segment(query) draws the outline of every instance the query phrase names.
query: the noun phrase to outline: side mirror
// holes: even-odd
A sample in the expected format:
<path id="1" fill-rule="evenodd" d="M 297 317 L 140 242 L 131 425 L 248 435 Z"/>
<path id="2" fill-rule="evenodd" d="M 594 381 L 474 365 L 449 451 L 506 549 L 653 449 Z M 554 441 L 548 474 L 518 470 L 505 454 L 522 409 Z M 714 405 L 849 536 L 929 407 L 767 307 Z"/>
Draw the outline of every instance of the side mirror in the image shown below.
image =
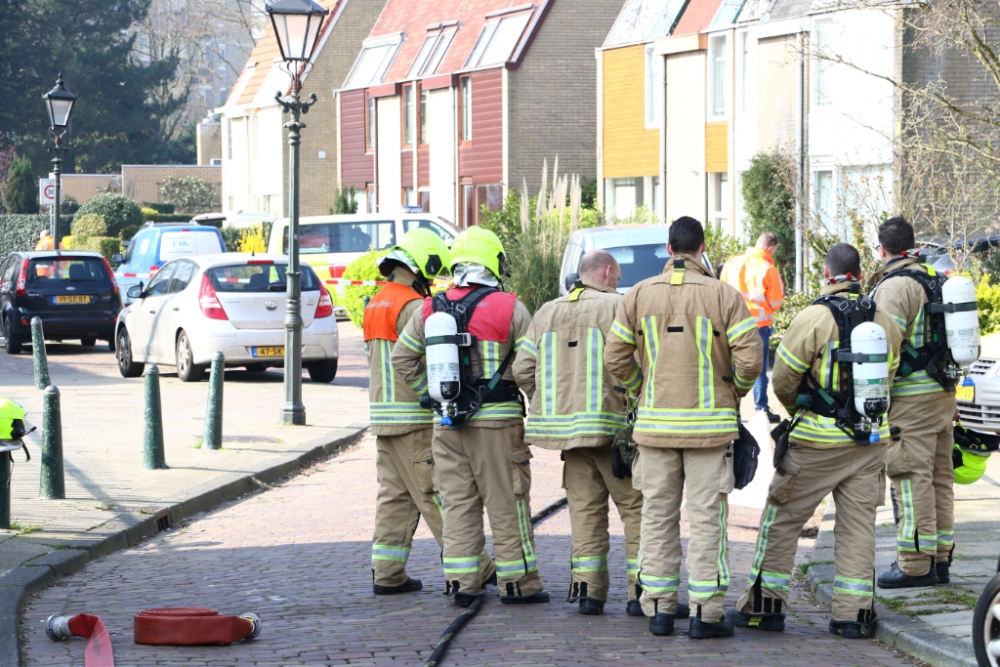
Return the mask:
<path id="1" fill-rule="evenodd" d="M 574 272 L 566 275 L 565 280 L 565 287 L 567 291 L 571 291 L 574 285 L 579 279 L 579 274 Z"/>
<path id="2" fill-rule="evenodd" d="M 122 255 L 120 254 L 114 254 L 112 257 L 112 262 L 119 266 L 123 264 L 124 263 L 124 259 Z"/>
<path id="3" fill-rule="evenodd" d="M 140 284 L 131 286 L 127 289 L 126 296 L 133 300 L 142 298 L 143 292 L 143 287 L 141 283 Z"/>

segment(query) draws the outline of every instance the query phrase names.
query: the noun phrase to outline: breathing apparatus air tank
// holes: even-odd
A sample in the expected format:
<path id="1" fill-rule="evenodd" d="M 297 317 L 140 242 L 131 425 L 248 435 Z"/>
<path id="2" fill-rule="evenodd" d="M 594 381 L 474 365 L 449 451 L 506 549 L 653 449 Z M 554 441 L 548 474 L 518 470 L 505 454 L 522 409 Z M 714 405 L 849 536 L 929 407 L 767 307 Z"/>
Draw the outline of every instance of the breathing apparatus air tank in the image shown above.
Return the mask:
<path id="1" fill-rule="evenodd" d="M 875 422 L 887 413 L 889 404 L 888 367 L 888 345 L 885 330 L 879 325 L 872 322 L 864 322 L 854 327 L 850 337 L 851 351 L 859 360 L 852 361 L 853 391 L 854 405 L 857 412 Z M 878 429 L 874 428 L 871 432 L 872 442 L 878 442 Z"/>
<path id="2" fill-rule="evenodd" d="M 432 399 L 441 404 L 442 424 L 446 425 L 452 423 L 449 415 L 451 403 L 459 396 L 461 385 L 460 378 L 459 349 L 456 343 L 458 326 L 454 318 L 446 312 L 436 312 L 429 316 L 425 322 L 426 360 L 429 393 Z"/>
<path id="3" fill-rule="evenodd" d="M 975 307 L 977 303 L 975 286 L 971 280 L 962 276 L 952 276 L 941 287 L 942 303 L 945 307 L 944 316 L 947 346 L 955 363 L 964 368 L 969 368 L 979 357 L 980 334 L 978 313 Z M 954 304 L 954 310 L 947 307 Z"/>

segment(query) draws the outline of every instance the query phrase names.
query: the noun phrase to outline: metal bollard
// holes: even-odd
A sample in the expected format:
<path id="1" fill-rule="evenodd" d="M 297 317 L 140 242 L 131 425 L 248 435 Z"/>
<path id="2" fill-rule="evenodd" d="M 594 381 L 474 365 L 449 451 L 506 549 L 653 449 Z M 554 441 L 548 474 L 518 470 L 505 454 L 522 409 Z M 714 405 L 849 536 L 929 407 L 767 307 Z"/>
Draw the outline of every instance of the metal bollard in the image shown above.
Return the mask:
<path id="1" fill-rule="evenodd" d="M 44 499 L 65 499 L 65 490 L 63 460 L 63 445 L 61 423 L 60 391 L 54 386 L 45 387 L 43 402 L 43 440 L 41 458 L 40 481 L 40 497 Z"/>
<path id="2" fill-rule="evenodd" d="M 222 448 L 222 420 L 224 373 L 224 356 L 222 352 L 216 352 L 212 359 L 208 398 L 207 400 L 205 422 L 202 447 L 207 449 L 216 450 Z"/>
<path id="3" fill-rule="evenodd" d="M 167 468 L 165 460 L 161 403 L 159 383 L 159 370 L 157 365 L 153 364 L 146 367 L 145 376 L 144 448 L 143 458 L 145 469 L 155 470 Z"/>
<path id="4" fill-rule="evenodd" d="M 38 317 L 33 317 L 30 324 L 31 328 L 33 356 L 33 364 L 35 384 L 37 389 L 44 389 L 50 385 L 50 376 L 47 361 L 47 356 L 45 347 L 42 320 Z"/>
<path id="5" fill-rule="evenodd" d="M 11 491 L 10 487 L 11 465 L 11 460 L 9 452 L 0 452 L 0 528 L 5 530 L 10 529 L 11 520 L 10 505 L 10 499 Z"/>

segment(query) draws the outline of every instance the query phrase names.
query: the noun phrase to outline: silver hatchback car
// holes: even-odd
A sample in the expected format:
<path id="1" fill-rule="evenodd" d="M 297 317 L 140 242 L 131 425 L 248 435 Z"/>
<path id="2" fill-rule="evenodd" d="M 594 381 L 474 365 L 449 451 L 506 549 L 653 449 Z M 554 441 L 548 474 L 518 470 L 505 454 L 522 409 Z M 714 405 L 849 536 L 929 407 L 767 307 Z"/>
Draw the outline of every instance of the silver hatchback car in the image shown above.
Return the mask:
<path id="1" fill-rule="evenodd" d="M 580 262 L 584 253 L 596 249 L 607 250 L 618 262 L 621 269 L 621 279 L 618 284 L 618 292 L 623 293 L 639 282 L 661 273 L 670 256 L 666 247 L 669 236 L 669 227 L 665 225 L 623 225 L 601 227 L 578 230 L 571 235 L 564 256 L 560 273 L 559 295 L 566 295 L 578 277 Z M 703 256 L 703 263 L 713 277 L 715 271 L 708 256 Z"/>
<path id="2" fill-rule="evenodd" d="M 1000 433 L 1000 333 L 982 337 L 980 358 L 972 364 L 969 376 L 973 383 L 973 387 L 959 387 L 957 391 L 958 412 L 963 426 L 979 430 Z"/>

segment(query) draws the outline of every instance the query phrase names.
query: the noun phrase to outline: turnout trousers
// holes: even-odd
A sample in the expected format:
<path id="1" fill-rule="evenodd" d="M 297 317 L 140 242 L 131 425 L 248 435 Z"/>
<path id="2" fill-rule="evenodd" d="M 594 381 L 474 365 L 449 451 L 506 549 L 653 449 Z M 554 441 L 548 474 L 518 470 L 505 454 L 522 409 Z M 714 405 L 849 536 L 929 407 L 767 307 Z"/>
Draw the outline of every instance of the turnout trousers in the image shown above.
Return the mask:
<path id="1" fill-rule="evenodd" d="M 433 474 L 434 464 L 431 452 L 432 428 L 426 428 L 402 435 L 376 437 L 376 466 L 379 483 L 376 505 L 376 512 L 372 556 L 373 583 L 382 586 L 397 586 L 405 583 L 408 578 L 406 567 L 413 539 L 421 514 L 438 543 L 442 544 L 443 525 L 440 496 L 434 491 Z M 490 577 L 495 569 L 492 560 L 484 550 L 481 562 L 481 576 L 485 579 Z"/>
<path id="2" fill-rule="evenodd" d="M 489 517 L 499 591 L 504 597 L 531 596 L 543 588 L 538 574 L 529 500 L 531 480 L 530 459 L 532 455 L 523 439 L 524 426 L 519 422 L 497 428 L 469 425 L 459 431 L 438 428 L 434 429 L 433 450 L 438 486 L 442 497 L 444 514 L 443 566 L 449 592 L 478 594 L 483 587 L 482 565 L 485 541 L 483 514 L 484 507 Z"/>
<path id="3" fill-rule="evenodd" d="M 955 444 L 952 419 L 956 408 L 955 394 L 939 392 L 915 397 L 893 398 L 890 411 L 890 424 L 901 428 L 900 441 L 889 444 L 886 453 L 886 469 L 891 481 L 897 527 L 897 562 L 903 572 L 913 577 L 928 573 L 932 557 L 942 562 L 950 562 L 954 545 L 954 471 L 951 453 Z"/>
<path id="4" fill-rule="evenodd" d="M 638 558 L 642 503 L 642 494 L 633 488 L 631 479 L 617 479 L 612 472 L 612 445 L 597 447 L 586 447 L 564 450 L 563 486 L 566 490 L 572 530 L 571 581 L 568 599 L 571 602 L 584 598 L 606 601 L 609 587 L 608 556 L 610 547 L 609 530 L 609 497 L 613 500 L 625 528 L 629 601 L 638 597 L 637 586 Z"/>
<path id="5" fill-rule="evenodd" d="M 645 615 L 651 617 L 658 613 L 676 613 L 682 554 L 680 534 L 680 513 L 685 485 L 687 490 L 686 506 L 690 523 L 690 536 L 687 561 L 688 587 L 692 615 L 710 623 L 718 621 L 722 615 L 724 599 L 730 582 L 727 548 L 727 497 L 734 484 L 731 445 L 702 448 L 663 448 L 638 445 L 639 454 L 633 472 L 633 485 L 641 489 L 643 496 L 638 580 L 643 592 L 640 599 Z"/>
<path id="6" fill-rule="evenodd" d="M 872 615 L 874 576 L 876 510 L 885 493 L 883 472 L 884 446 L 880 445 L 819 449 L 792 444 L 771 480 L 768 497 L 762 516 L 757 544 L 746 591 L 737 604 L 737 610 L 747 614 L 760 613 L 786 613 L 791 575 L 801 530 L 826 495 L 832 493 L 836 504 L 835 543 L 835 571 L 832 612 L 833 620 L 870 623 Z"/>

